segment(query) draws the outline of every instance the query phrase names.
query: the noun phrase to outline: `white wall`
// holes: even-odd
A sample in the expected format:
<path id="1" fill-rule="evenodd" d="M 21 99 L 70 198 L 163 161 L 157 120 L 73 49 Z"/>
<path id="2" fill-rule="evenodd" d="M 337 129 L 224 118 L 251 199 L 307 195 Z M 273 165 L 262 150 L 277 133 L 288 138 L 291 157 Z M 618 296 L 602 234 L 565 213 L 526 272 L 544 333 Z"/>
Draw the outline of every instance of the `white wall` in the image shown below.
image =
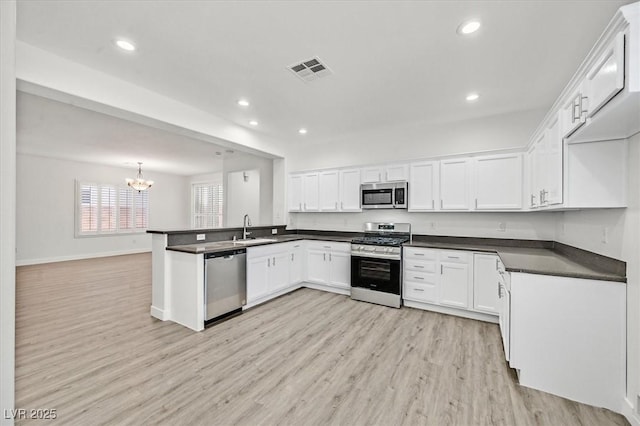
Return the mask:
<path id="1" fill-rule="evenodd" d="M 4 413 L 14 408 L 15 344 L 15 268 L 16 172 L 16 102 L 15 57 L 16 23 L 16 1 L 0 1 L 0 94 L 0 165 L 0 413 L 0 425 L 13 425 L 13 419 L 7 419 Z"/>
<path id="2" fill-rule="evenodd" d="M 545 109 L 514 112 L 472 120 L 450 123 L 431 123 L 427 121 L 380 128 L 367 132 L 343 135 L 335 139 L 313 143 L 302 141 L 288 149 L 287 157 L 287 172 L 324 168 L 380 163 L 482 151 L 524 147 L 546 112 Z"/>
<path id="3" fill-rule="evenodd" d="M 253 226 L 264 225 L 273 225 L 273 196 L 274 192 L 273 169 L 273 160 L 248 154 L 235 154 L 224 159 L 223 167 L 224 183 L 224 188 L 229 188 L 227 179 L 228 173 L 240 171 L 244 171 L 257 170 L 260 177 L 260 188 L 259 215 L 251 218 Z M 235 196 L 226 191 L 225 200 Z M 237 223 L 237 218 L 234 218 L 230 223 Z M 229 211 L 225 208 L 226 213 Z M 233 214 L 237 214 L 232 211 Z"/>
<path id="4" fill-rule="evenodd" d="M 617 209 L 569 212 L 562 213 L 558 218 L 556 241 L 574 246 L 625 261 L 627 266 L 627 396 L 630 403 L 635 406 L 640 390 L 640 133 L 629 139 L 629 148 L 627 168 L 629 174 L 628 183 L 628 207 L 624 209 Z M 603 231 L 607 229 L 607 243 L 603 242 Z M 640 417 L 636 420 L 640 424 Z"/>
<path id="5" fill-rule="evenodd" d="M 242 227 L 244 223 L 244 215 L 247 214 L 253 226 L 253 221 L 260 217 L 260 172 L 257 170 L 244 170 L 246 171 L 231 172 L 227 174 L 226 199 L 226 227 Z"/>
<path id="6" fill-rule="evenodd" d="M 290 213 L 290 219 L 289 228 L 352 231 L 362 231 L 364 222 L 406 222 L 411 223 L 413 233 L 417 234 L 497 238 L 509 238 L 547 240 L 553 240 L 555 236 L 555 217 L 557 213 L 545 212 L 527 213 L 409 213 L 405 211 L 391 210 L 368 210 L 361 213 Z M 506 224 L 505 232 L 497 230 L 501 222 Z"/>
<path id="7" fill-rule="evenodd" d="M 151 239 L 149 234 L 134 234 L 114 236 L 86 237 L 75 237 L 75 180 L 120 184 L 128 177 L 134 177 L 137 171 L 131 168 L 117 168 L 93 164 L 19 154 L 17 158 L 17 251 L 16 256 L 18 264 L 36 263 L 139 251 L 151 250 Z M 150 229 L 183 229 L 189 227 L 189 204 L 188 177 L 150 172 L 144 176 L 155 181 L 154 185 L 149 191 L 149 219 Z"/>

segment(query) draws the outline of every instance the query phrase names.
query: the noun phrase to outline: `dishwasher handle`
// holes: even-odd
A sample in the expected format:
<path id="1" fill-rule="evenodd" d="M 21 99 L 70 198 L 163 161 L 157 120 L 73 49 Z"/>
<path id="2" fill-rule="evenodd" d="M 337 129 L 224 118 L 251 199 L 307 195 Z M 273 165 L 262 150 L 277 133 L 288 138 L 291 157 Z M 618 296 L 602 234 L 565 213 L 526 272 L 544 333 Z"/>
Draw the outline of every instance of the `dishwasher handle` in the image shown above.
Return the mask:
<path id="1" fill-rule="evenodd" d="M 205 256 L 205 260 L 210 259 L 216 258 L 220 258 L 231 259 L 235 255 L 241 254 L 245 254 L 246 252 L 246 248 L 242 248 L 244 249 L 236 249 L 219 252 L 206 253 Z"/>

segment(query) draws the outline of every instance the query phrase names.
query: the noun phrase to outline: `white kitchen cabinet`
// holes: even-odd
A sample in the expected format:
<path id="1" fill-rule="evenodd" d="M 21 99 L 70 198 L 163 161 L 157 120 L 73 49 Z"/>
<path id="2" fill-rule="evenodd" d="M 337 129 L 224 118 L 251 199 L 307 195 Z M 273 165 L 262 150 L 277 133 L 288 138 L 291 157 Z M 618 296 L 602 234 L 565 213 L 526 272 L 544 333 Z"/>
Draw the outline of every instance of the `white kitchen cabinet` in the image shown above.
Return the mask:
<path id="1" fill-rule="evenodd" d="M 289 280 L 290 284 L 297 284 L 301 283 L 304 279 L 305 251 L 304 253 L 303 241 L 296 242 L 290 243 L 289 253 L 290 259 L 290 269 Z"/>
<path id="2" fill-rule="evenodd" d="M 469 306 L 469 294 L 470 274 L 469 265 L 465 263 L 455 263 L 447 261 L 440 261 L 440 304 L 453 307 L 467 309 Z"/>
<path id="3" fill-rule="evenodd" d="M 473 256 L 473 309 L 492 314 L 497 314 L 499 311 L 499 304 L 500 300 L 499 293 L 499 280 L 498 265 L 499 259 L 497 255 L 475 253 Z"/>
<path id="4" fill-rule="evenodd" d="M 537 389 L 587 404 L 619 411 L 625 392 L 626 352 L 626 283 L 511 272 L 511 303 L 510 366 L 519 370 L 519 381 L 521 385 Z"/>
<path id="5" fill-rule="evenodd" d="M 270 260 L 268 264 L 267 261 L 271 256 L 266 256 L 252 257 L 247 256 L 247 303 L 252 303 L 268 295 L 269 291 L 268 287 L 269 279 L 269 272 Z"/>
<path id="6" fill-rule="evenodd" d="M 528 151 L 529 169 L 529 202 L 531 208 L 542 208 L 562 204 L 564 199 L 563 153 L 564 149 L 563 140 L 561 136 L 561 113 L 558 113 L 539 134 Z"/>
<path id="7" fill-rule="evenodd" d="M 523 170 L 522 153 L 491 155 L 475 158 L 474 166 L 475 202 L 474 206 L 476 210 L 507 210 L 520 209 L 522 205 L 522 182 Z"/>
<path id="8" fill-rule="evenodd" d="M 247 248 L 247 303 L 250 304 L 265 298 L 286 288 L 291 285 L 290 274 L 291 265 L 290 256 L 290 245 L 288 244 L 276 244 Z"/>
<path id="9" fill-rule="evenodd" d="M 408 178 L 408 164 L 395 164 L 393 165 L 380 166 L 363 168 L 362 171 L 362 178 L 361 183 L 376 183 L 400 181 L 406 181 Z"/>
<path id="10" fill-rule="evenodd" d="M 620 32 L 607 47 L 587 73 L 585 79 L 586 91 L 586 95 L 588 102 L 588 110 L 587 117 L 591 118 L 611 99 L 624 88 L 625 66 L 624 62 L 625 56 L 625 37 L 623 32 Z"/>
<path id="11" fill-rule="evenodd" d="M 308 173 L 303 175 L 303 211 L 319 211 L 319 173 L 316 172 L 312 173 Z"/>
<path id="12" fill-rule="evenodd" d="M 299 212 L 303 210 L 303 175 L 299 174 L 290 174 L 288 181 L 288 212 Z"/>
<path id="13" fill-rule="evenodd" d="M 339 288 L 345 290 L 350 289 L 350 244 L 320 241 L 309 241 L 307 244 L 307 281 L 318 284 Z"/>
<path id="14" fill-rule="evenodd" d="M 340 211 L 345 212 L 357 212 L 361 211 L 360 200 L 360 182 L 361 178 L 359 169 L 346 169 L 340 171 Z"/>
<path id="15" fill-rule="evenodd" d="M 439 169 L 437 161 L 424 161 L 426 162 L 411 163 L 409 171 L 408 192 L 408 211 L 432 211 L 436 209 L 436 199 L 438 199 L 437 188 L 438 190 L 438 173 Z"/>
<path id="16" fill-rule="evenodd" d="M 457 159 L 449 159 L 440 161 L 440 210 L 469 210 L 470 178 L 470 160 L 467 158 L 459 158 Z"/>
<path id="17" fill-rule="evenodd" d="M 319 210 L 324 212 L 335 211 L 339 211 L 340 195 L 340 172 L 337 170 L 331 170 L 327 171 L 319 172 Z"/>
<path id="18" fill-rule="evenodd" d="M 403 299 L 408 300 L 428 303 L 437 304 L 439 299 L 439 274 L 437 270 L 437 250 L 409 247 L 403 248 Z"/>
<path id="19" fill-rule="evenodd" d="M 545 172 L 546 176 L 542 202 L 546 206 L 554 205 L 563 203 L 563 139 L 561 135 L 560 114 L 556 114 L 549 125 L 545 130 L 545 150 L 544 154 Z"/>
<path id="20" fill-rule="evenodd" d="M 583 83 L 576 89 L 569 96 L 560 106 L 561 136 L 564 137 L 569 137 L 586 122 L 586 113 L 587 99 L 584 93 L 584 88 L 585 84 Z"/>

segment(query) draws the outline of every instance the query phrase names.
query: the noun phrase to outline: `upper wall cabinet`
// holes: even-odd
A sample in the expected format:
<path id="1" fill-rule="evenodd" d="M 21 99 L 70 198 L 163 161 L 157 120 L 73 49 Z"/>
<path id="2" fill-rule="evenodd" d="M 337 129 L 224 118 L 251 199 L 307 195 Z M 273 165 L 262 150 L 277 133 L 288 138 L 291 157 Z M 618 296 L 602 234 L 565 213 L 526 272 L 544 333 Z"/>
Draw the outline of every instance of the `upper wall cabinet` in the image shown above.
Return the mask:
<path id="1" fill-rule="evenodd" d="M 424 162 L 412 163 L 409 170 L 408 197 L 408 211 L 434 211 L 436 208 L 436 200 L 439 200 L 438 190 L 439 164 L 437 161 L 426 161 Z"/>
<path id="2" fill-rule="evenodd" d="M 315 172 L 313 173 L 291 174 L 289 177 L 288 210 L 291 212 L 314 211 L 319 211 L 319 173 Z"/>
<path id="3" fill-rule="evenodd" d="M 474 159 L 475 164 L 474 169 L 475 197 L 474 206 L 476 210 L 503 210 L 518 209 L 522 208 L 522 154 L 518 153 L 513 154 L 495 155 L 478 157 Z"/>
<path id="4" fill-rule="evenodd" d="M 340 211 L 347 212 L 357 212 L 361 211 L 360 198 L 360 189 L 361 173 L 359 169 L 340 170 Z"/>
<path id="5" fill-rule="evenodd" d="M 563 114 L 561 134 L 572 143 L 622 139 L 627 138 L 640 131 L 640 55 L 640 8 L 636 2 L 620 8 L 567 87 L 558 102 Z"/>
<path id="6" fill-rule="evenodd" d="M 587 99 L 589 103 L 588 108 L 587 118 L 591 118 L 611 99 L 623 89 L 624 85 L 624 58 L 625 60 L 624 44 L 625 38 L 623 33 L 618 33 L 616 36 L 586 75 L 585 80 Z"/>
<path id="7" fill-rule="evenodd" d="M 361 211 L 360 204 L 360 169 L 350 169 L 342 170 L 332 169 L 319 172 L 290 174 L 289 179 L 289 212 L 356 212 Z"/>
<path id="8" fill-rule="evenodd" d="M 470 176 L 471 160 L 468 158 L 461 158 L 457 159 L 449 159 L 440 161 L 440 210 L 468 210 L 470 207 L 469 201 L 470 187 Z"/>
<path id="9" fill-rule="evenodd" d="M 378 183 L 385 182 L 404 181 L 408 180 L 408 164 L 396 164 L 392 165 L 374 167 L 370 167 L 362 169 L 362 178 L 361 183 Z"/>

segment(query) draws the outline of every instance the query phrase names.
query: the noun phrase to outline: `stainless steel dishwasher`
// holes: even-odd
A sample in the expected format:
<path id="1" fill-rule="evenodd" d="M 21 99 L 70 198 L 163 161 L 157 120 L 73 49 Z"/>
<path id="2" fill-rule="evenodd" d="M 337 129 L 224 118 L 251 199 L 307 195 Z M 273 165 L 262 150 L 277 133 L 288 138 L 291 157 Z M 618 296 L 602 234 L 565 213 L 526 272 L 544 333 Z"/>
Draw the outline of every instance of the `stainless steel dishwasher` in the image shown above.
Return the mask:
<path id="1" fill-rule="evenodd" d="M 205 324 L 209 324 L 231 315 L 242 312 L 242 308 L 246 303 L 246 249 L 234 249 L 228 251 L 205 254 Z"/>

